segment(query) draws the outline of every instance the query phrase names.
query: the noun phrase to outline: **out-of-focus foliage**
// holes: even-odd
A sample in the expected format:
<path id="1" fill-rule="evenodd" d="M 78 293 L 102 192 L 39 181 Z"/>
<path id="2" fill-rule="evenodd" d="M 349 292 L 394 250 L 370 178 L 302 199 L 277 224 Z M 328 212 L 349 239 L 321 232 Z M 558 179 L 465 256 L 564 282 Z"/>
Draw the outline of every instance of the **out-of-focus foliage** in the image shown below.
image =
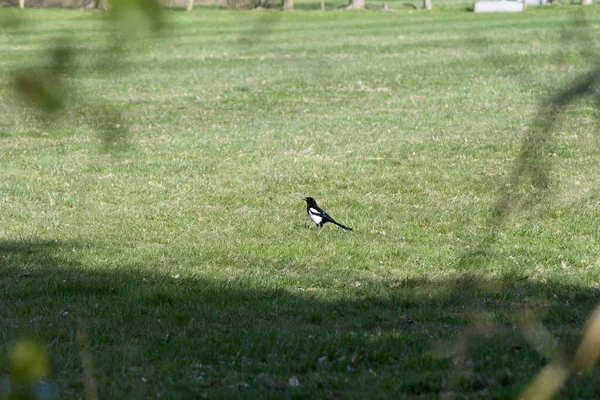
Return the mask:
<path id="1" fill-rule="evenodd" d="M 28 66 L 19 68 L 10 72 L 10 81 L 11 91 L 20 102 L 8 101 L 16 107 L 23 106 L 36 117 L 44 121 L 54 121 L 64 116 L 68 103 L 75 101 L 78 95 L 73 83 L 78 75 L 84 73 L 81 60 L 85 58 L 93 60 L 91 67 L 88 60 L 85 70 L 85 74 L 98 73 L 110 79 L 123 70 L 129 52 L 136 42 L 160 31 L 164 26 L 164 14 L 159 3 L 154 0 L 112 0 L 107 11 L 101 16 L 105 26 L 103 34 L 106 38 L 103 48 L 90 50 L 77 44 L 73 39 L 71 33 L 62 33 L 48 39 L 52 44 L 49 48 L 50 54 L 40 54 L 39 59 Z M 86 121 L 95 127 L 106 149 L 120 148 L 125 141 L 127 134 L 119 109 L 99 100 L 97 106 L 87 110 Z M 16 35 L 35 22 L 29 21 L 24 14 L 10 11 L 0 17 L 0 28 L 4 33 Z"/>
<path id="2" fill-rule="evenodd" d="M 44 380 L 49 376 L 50 370 L 49 355 L 46 347 L 39 343 L 29 340 L 21 340 L 9 347 L 10 377 L 6 380 L 0 380 L 0 400 L 45 400 L 53 398 L 56 392 L 56 387 L 50 382 Z"/>
<path id="3" fill-rule="evenodd" d="M 148 22 L 153 31 L 158 31 L 163 27 L 164 21 L 161 4 L 154 0 L 110 0 L 111 9 L 109 17 L 116 21 L 126 18 L 132 14 L 139 18 L 139 22 L 143 23 Z M 139 24 L 128 25 L 133 30 L 141 29 Z"/>
<path id="4" fill-rule="evenodd" d="M 560 390 L 571 375 L 581 373 L 590 373 L 595 366 L 600 355 L 600 306 L 588 320 L 586 330 L 582 339 L 573 357 L 569 358 L 561 351 L 554 354 L 543 354 L 551 357 L 550 363 L 542 369 L 526 388 L 517 398 L 528 400 L 547 400 L 553 398 Z M 531 326 L 530 332 L 536 336 L 536 339 L 530 340 L 532 346 L 540 347 L 540 343 L 548 342 L 552 336 L 539 322 Z M 539 340 L 540 336 L 544 336 L 547 340 Z M 551 346 L 544 346 L 548 348 Z"/>
<path id="5" fill-rule="evenodd" d="M 556 90 L 541 105 L 537 116 L 525 134 L 511 174 L 502 184 L 491 218 L 486 225 L 492 228 L 489 234 L 484 236 L 475 251 L 466 253 L 459 264 L 464 267 L 475 268 L 481 266 L 479 256 L 487 252 L 496 235 L 510 215 L 532 209 L 551 188 L 549 173 L 554 161 L 548 155 L 551 151 L 554 138 L 555 121 L 568 106 L 584 97 L 594 96 L 598 100 L 598 83 L 600 79 L 600 70 L 592 69 L 575 79 L 567 86 Z M 600 351 L 600 317 L 597 311 L 589 320 L 588 327 L 574 356 L 567 356 L 564 350 L 556 351 L 551 344 L 552 336 L 536 318 L 524 318 L 522 332 L 528 342 L 537 352 L 550 360 L 519 397 L 527 399 L 548 399 L 555 395 L 573 373 L 589 371 L 596 364 Z M 67 44 L 56 46 L 47 65 L 14 72 L 13 84 L 18 94 L 45 113 L 58 116 L 64 107 L 64 99 L 69 95 L 69 88 L 65 82 L 65 76 L 77 73 L 76 50 Z M 130 21 L 144 21 L 151 32 L 161 28 L 163 21 L 159 7 L 144 0 L 113 2 L 111 11 L 107 15 L 107 22 L 120 24 L 121 29 L 115 32 L 114 41 L 98 59 L 98 71 L 113 72 L 119 65 L 119 58 L 126 55 L 120 42 L 140 33 Z M 120 137 L 122 127 L 116 109 L 104 104 L 89 112 L 89 117 L 98 123 L 101 135 L 106 143 L 113 143 Z M 22 371 L 18 376 L 42 378 L 48 373 L 39 365 L 47 365 L 47 354 L 43 354 L 35 346 L 27 345 L 18 358 L 24 360 L 15 371 Z M 461 341 L 456 347 L 463 359 L 473 341 L 491 337 L 496 331 L 487 318 L 482 318 L 468 334 L 468 340 Z M 493 291 L 494 287 L 484 287 L 479 284 L 475 291 Z M 84 366 L 90 364 L 91 351 L 85 354 Z M 31 358 L 39 357 L 43 362 L 37 362 Z M 20 382 L 11 377 L 11 382 Z"/>
<path id="6" fill-rule="evenodd" d="M 9 351 L 9 358 L 11 366 L 11 383 L 17 385 L 26 383 L 31 381 L 46 378 L 49 372 L 49 362 L 47 349 L 40 344 L 29 340 L 23 340 L 13 345 Z"/>
<path id="7" fill-rule="evenodd" d="M 574 357 L 573 364 L 573 369 L 578 372 L 582 372 L 589 373 L 596 365 L 600 357 L 600 308 L 599 306 L 588 321 L 587 328 L 584 336 Z"/>
<path id="8" fill-rule="evenodd" d="M 576 51 L 590 69 L 571 79 L 568 84 L 551 90 L 548 96 L 541 101 L 538 112 L 525 133 L 511 173 L 506 181 L 500 186 L 495 206 L 488 222 L 489 232 L 483 235 L 478 247 L 463 254 L 458 263 L 461 267 L 470 269 L 484 266 L 483 262 L 507 220 L 515 215 L 528 213 L 541 204 L 544 197 L 551 195 L 551 171 L 555 160 L 550 155 L 555 144 L 555 132 L 562 116 L 568 108 L 581 101 L 592 99 L 600 110 L 600 68 L 596 67 L 600 54 L 598 39 L 589 35 L 590 26 L 582 15 L 578 14 L 572 26 L 564 30 L 562 38 L 565 42 L 565 51 L 559 55 L 566 59 L 566 53 Z M 570 355 L 554 343 L 553 336 L 538 319 L 537 313 L 530 310 L 524 313 L 521 323 L 522 335 L 537 352 L 550 361 L 516 398 L 527 400 L 550 400 L 564 387 L 567 380 L 572 375 L 590 371 L 595 367 L 600 355 L 600 307 L 590 317 L 583 337 L 574 355 Z M 504 67 L 510 58 L 496 54 L 490 57 L 495 64 Z M 462 359 L 467 352 L 467 345 L 459 346 L 455 352 Z M 483 336 L 479 321 L 473 324 L 478 337 Z M 481 291 L 489 291 L 489 287 L 481 287 Z M 466 369 L 462 366 L 456 369 Z"/>

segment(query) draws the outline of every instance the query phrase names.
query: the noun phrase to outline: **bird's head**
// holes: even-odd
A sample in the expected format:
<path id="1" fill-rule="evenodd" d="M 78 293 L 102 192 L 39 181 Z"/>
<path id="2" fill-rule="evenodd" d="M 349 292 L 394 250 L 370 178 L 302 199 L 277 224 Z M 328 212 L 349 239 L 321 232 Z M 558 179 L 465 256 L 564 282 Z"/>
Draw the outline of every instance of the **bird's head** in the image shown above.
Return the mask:
<path id="1" fill-rule="evenodd" d="M 304 197 L 303 200 L 307 202 L 308 205 L 314 204 L 316 202 L 314 198 L 310 197 Z"/>

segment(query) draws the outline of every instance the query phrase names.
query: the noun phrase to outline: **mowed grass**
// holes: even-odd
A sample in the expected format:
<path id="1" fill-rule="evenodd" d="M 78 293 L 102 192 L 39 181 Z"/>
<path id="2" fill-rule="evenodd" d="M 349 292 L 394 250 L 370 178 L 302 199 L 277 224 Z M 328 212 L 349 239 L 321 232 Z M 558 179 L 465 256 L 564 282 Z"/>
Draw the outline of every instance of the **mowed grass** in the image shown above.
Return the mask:
<path id="1" fill-rule="evenodd" d="M 555 339 L 552 350 L 572 352 L 581 338 L 586 319 L 598 302 L 600 281 L 597 104 L 585 97 L 565 107 L 554 123 L 549 152 L 542 157 L 551 182 L 544 196 L 496 221 L 493 214 L 519 158 L 522 140 L 534 127 L 541 103 L 597 62 L 600 11 L 594 6 L 581 13 L 572 7 L 550 7 L 516 15 L 474 15 L 463 8 L 441 7 L 431 12 L 238 12 L 198 9 L 191 13 L 167 12 L 167 27 L 154 36 L 134 36 L 118 59 L 119 67 L 95 68 L 115 40 L 98 13 L 60 10 L 24 10 L 31 22 L 4 30 L 0 40 L 0 167 L 0 376 L 8 374 L 8 345 L 24 337 L 47 344 L 59 398 L 83 398 L 82 354 L 91 353 L 98 398 L 436 398 L 449 391 L 463 398 L 510 398 L 517 395 L 548 360 L 522 333 L 521 313 L 530 309 Z M 37 118 L 34 110 L 16 100 L 10 87 L 11 72 L 44 65 L 56 42 L 74 47 L 74 70 L 62 80 L 69 92 L 64 113 Z M 308 219 L 300 196 L 312 196 L 337 220 L 355 229 L 349 233 L 329 225 L 320 233 Z M 569 381 L 562 392 L 563 398 L 597 399 L 598 369 Z"/>

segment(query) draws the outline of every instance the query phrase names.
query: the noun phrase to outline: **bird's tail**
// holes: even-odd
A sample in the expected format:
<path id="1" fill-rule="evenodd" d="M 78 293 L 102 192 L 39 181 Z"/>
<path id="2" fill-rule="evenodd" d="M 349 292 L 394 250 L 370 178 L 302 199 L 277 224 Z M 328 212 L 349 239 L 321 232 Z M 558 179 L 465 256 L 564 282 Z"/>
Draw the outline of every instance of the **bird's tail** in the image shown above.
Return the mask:
<path id="1" fill-rule="evenodd" d="M 331 222 L 340 227 L 346 230 L 348 230 L 352 231 L 353 229 L 337 222 L 338 221 L 332 220 Z"/>

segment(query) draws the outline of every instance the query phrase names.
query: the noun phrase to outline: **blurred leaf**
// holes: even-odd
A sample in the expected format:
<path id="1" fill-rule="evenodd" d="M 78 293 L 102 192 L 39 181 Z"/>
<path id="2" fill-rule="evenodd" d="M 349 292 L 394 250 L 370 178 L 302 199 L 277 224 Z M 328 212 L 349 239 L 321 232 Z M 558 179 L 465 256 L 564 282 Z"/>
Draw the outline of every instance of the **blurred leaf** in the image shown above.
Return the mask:
<path id="1" fill-rule="evenodd" d="M 89 120 L 98 132 L 102 141 L 104 150 L 107 151 L 120 151 L 125 150 L 129 147 L 128 136 L 128 131 L 123 121 L 122 115 L 117 108 L 104 105 L 99 105 L 94 109 L 88 111 L 89 115 Z"/>
<path id="2" fill-rule="evenodd" d="M 60 98 L 51 87 L 48 80 L 39 77 L 35 77 L 33 73 L 23 73 L 16 75 L 13 79 L 13 84 L 18 93 L 28 101 L 38 106 L 45 111 L 56 111 L 64 106 Z"/>
<path id="3" fill-rule="evenodd" d="M 49 360 L 46 347 L 38 343 L 28 340 L 21 340 L 11 347 L 9 351 L 9 355 L 11 370 L 11 382 L 14 384 L 22 384 L 30 381 L 42 379 L 48 375 L 49 369 Z"/>
<path id="4" fill-rule="evenodd" d="M 61 44 L 53 49 L 52 54 L 52 63 L 50 67 L 53 74 L 58 75 L 62 75 L 68 73 L 72 69 L 73 65 L 73 51 L 71 47 L 67 44 Z"/>
<path id="5" fill-rule="evenodd" d="M 111 16 L 119 18 L 123 18 L 126 16 L 130 16 L 131 11 L 137 12 L 148 22 L 150 22 L 151 30 L 158 31 L 163 27 L 164 21 L 161 4 L 154 0 L 113 0 L 110 2 L 112 7 Z M 131 28 L 139 28 L 139 26 L 134 26 Z"/>

